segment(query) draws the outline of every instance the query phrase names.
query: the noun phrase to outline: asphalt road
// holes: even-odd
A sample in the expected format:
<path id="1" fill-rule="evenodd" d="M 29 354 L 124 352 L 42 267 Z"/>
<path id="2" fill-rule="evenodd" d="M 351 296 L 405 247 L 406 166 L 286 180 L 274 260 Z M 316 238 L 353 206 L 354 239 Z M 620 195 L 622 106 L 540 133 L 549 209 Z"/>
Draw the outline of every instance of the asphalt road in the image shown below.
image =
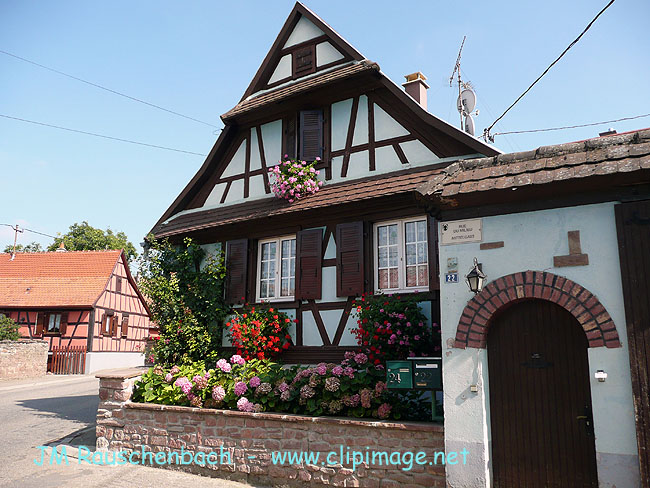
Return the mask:
<path id="1" fill-rule="evenodd" d="M 249 485 L 166 470 L 140 466 L 98 466 L 85 464 L 79 465 L 77 459 L 71 456 L 68 464 L 49 464 L 50 453 L 49 449 L 42 467 L 35 464 L 41 462 L 41 451 L 36 447 L 49 444 L 60 444 L 59 440 L 66 439 L 66 443 L 74 445 L 88 445 L 92 450 L 94 441 L 93 429 L 98 402 L 98 380 L 92 376 L 49 376 L 41 379 L 14 381 L 0 381 L 0 487 L 40 488 L 60 487 L 160 488 L 166 486 L 177 488 L 194 488 L 198 485 L 219 488 L 245 488 Z"/>

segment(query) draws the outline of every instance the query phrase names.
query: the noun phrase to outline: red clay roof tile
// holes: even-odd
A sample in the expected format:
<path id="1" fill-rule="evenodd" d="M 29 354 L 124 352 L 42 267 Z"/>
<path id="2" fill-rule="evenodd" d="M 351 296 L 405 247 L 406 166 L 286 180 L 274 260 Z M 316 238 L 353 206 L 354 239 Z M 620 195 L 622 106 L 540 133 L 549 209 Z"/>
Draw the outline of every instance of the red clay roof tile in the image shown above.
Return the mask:
<path id="1" fill-rule="evenodd" d="M 35 253 L 17 253 L 12 261 L 10 254 L 0 252 L 0 307 L 37 307 L 92 306 L 105 288 L 108 280 L 121 254 L 121 250 L 110 250 L 106 251 L 51 252 Z"/>

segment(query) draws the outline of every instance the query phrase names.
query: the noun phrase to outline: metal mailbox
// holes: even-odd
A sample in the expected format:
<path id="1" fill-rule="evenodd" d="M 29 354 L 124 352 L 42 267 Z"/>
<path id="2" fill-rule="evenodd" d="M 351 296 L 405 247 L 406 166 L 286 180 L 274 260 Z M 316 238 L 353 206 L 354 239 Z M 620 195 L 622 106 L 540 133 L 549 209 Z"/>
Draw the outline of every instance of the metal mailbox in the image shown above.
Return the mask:
<path id="1" fill-rule="evenodd" d="M 435 358 L 414 358 L 410 360 L 413 364 L 413 386 L 415 389 L 436 390 L 442 389 L 442 358 Z"/>
<path id="2" fill-rule="evenodd" d="M 393 389 L 413 389 L 413 361 L 387 361 L 386 367 L 387 371 L 387 387 Z"/>

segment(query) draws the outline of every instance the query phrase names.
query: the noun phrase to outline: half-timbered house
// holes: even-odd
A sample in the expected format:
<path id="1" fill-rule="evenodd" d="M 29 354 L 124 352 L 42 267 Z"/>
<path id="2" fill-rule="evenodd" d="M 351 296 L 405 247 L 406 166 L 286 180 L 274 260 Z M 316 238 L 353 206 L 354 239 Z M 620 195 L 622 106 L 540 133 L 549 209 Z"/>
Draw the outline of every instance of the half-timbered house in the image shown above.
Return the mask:
<path id="1" fill-rule="evenodd" d="M 227 250 L 227 297 L 231 303 L 271 301 L 298 321 L 292 331 L 294 346 L 284 359 L 305 362 L 337 358 L 345 346 L 357 345 L 351 331 L 355 321 L 349 315 L 353 298 L 365 292 L 422 292 L 423 308 L 433 321 L 439 320 L 439 288 L 436 255 L 436 226 L 428 204 L 415 189 L 458 159 L 498 154 L 496 150 L 426 111 L 426 79 L 420 72 L 408 76 L 403 90 L 381 72 L 379 66 L 362 55 L 305 6 L 297 3 L 240 101 L 222 117 L 225 127 L 202 167 L 152 229 L 154 236 L 177 242 L 188 236 L 209 248 Z M 318 193 L 288 204 L 272 195 L 268 170 L 283 158 L 321 159 L 317 166 L 324 185 Z"/>
<path id="2" fill-rule="evenodd" d="M 58 365 L 57 354 L 64 356 L 76 353 L 74 361 L 76 372 L 90 373 L 102 369 L 144 364 L 143 351 L 149 335 L 150 320 L 147 305 L 132 276 L 124 252 L 117 250 L 101 251 L 57 252 L 0 254 L 0 311 L 20 325 L 21 336 L 27 338 L 40 338 L 49 342 L 50 357 L 49 370 Z"/>

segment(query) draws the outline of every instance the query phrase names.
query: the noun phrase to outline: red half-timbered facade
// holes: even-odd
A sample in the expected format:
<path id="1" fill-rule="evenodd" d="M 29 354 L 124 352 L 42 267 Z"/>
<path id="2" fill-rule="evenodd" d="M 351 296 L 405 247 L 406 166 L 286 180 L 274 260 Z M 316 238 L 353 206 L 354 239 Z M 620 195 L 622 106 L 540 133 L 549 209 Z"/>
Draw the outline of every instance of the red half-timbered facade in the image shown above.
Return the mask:
<path id="1" fill-rule="evenodd" d="M 222 116 L 225 127 L 202 167 L 152 229 L 154 236 L 180 243 L 187 235 L 210 249 L 225 249 L 227 264 L 226 296 L 232 304 L 270 302 L 297 320 L 292 332 L 294 345 L 284 359 L 305 362 L 335 359 L 356 343 L 352 330 L 356 323 L 350 315 L 353 299 L 363 293 L 420 293 L 429 319 L 438 322 L 439 296 L 435 211 L 415 189 L 443 172 L 449 162 L 479 155 L 492 156 L 498 151 L 429 113 L 417 90 L 404 91 L 384 75 L 377 64 L 362 55 L 305 6 L 297 2 L 239 104 Z M 284 158 L 321 159 L 317 166 L 323 185 L 318 193 L 291 203 L 277 199 L 271 192 L 268 169 Z M 407 83 L 425 89 L 424 76 L 417 74 Z"/>
<path id="2" fill-rule="evenodd" d="M 0 312 L 9 317 L 19 324 L 22 337 L 44 339 L 50 343 L 50 351 L 70 349 L 87 350 L 86 371 L 143 363 L 142 353 L 149 334 L 150 321 L 147 306 L 130 272 L 124 253 L 118 250 L 100 251 L 29 253 L 0 254 Z"/>

